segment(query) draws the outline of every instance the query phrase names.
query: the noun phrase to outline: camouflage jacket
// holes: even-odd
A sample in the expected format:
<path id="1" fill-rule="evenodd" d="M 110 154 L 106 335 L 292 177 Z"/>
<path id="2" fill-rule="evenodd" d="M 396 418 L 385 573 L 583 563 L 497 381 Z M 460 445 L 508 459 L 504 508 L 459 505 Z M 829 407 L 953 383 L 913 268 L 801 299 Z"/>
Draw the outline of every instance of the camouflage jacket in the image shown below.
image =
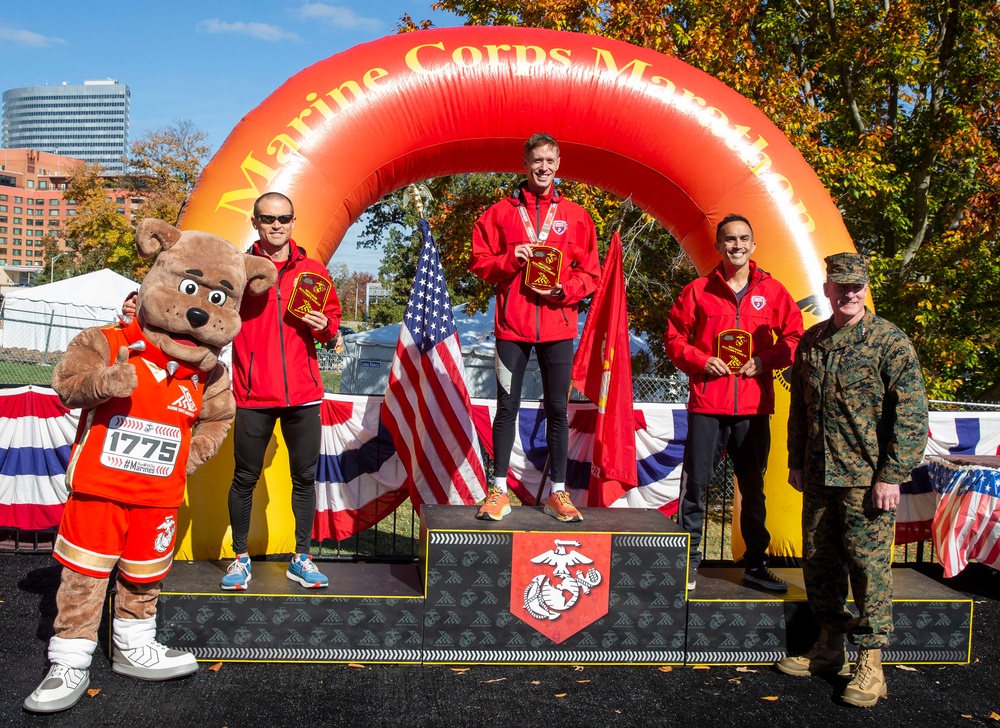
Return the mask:
<path id="1" fill-rule="evenodd" d="M 892 483 L 905 482 L 923 457 L 928 428 L 927 404 L 921 369 L 910 341 L 896 326 L 866 310 L 863 318 L 835 344 L 830 339 L 835 332 L 831 319 L 811 327 L 799 342 L 791 372 L 791 397 L 788 426 L 788 468 L 803 470 L 803 484 L 809 486 L 869 487 L 877 480 Z"/>

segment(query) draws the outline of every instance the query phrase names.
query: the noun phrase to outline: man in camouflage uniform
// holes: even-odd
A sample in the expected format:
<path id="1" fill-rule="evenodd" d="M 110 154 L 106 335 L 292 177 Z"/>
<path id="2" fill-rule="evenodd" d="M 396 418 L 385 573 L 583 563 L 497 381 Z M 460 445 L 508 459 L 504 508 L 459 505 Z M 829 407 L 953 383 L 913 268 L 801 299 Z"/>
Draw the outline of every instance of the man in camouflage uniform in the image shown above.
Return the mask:
<path id="1" fill-rule="evenodd" d="M 805 656 L 782 658 L 776 667 L 786 674 L 807 676 L 822 672 L 849 674 L 844 635 L 859 648 L 855 675 L 841 698 L 849 704 L 870 707 L 887 694 L 880 653 L 893 629 L 891 555 L 900 482 L 907 480 L 923 455 L 928 427 L 926 397 L 920 366 L 910 341 L 895 325 L 874 315 L 864 304 L 868 283 L 867 259 L 856 253 L 842 253 L 826 257 L 827 277 L 823 290 L 833 309 L 833 317 L 808 329 L 798 346 L 791 372 L 791 400 L 788 423 L 789 483 L 803 494 L 803 572 L 809 605 L 821 628 L 820 639 Z M 859 616 L 855 620 L 847 610 L 848 576 Z"/>

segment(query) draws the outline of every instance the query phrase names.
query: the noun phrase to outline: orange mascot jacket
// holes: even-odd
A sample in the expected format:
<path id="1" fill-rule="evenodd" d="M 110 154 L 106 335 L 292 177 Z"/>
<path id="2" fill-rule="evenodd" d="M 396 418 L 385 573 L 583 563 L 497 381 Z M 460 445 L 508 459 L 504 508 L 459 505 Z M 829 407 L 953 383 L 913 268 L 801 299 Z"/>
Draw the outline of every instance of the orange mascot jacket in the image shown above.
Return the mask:
<path id="1" fill-rule="evenodd" d="M 129 398 L 114 398 L 82 413 L 66 477 L 67 485 L 76 493 L 92 495 L 131 505 L 163 507 L 178 507 L 182 504 L 186 478 L 186 467 L 192 429 L 201 409 L 207 375 L 182 363 L 173 375 L 168 373 L 166 356 L 145 338 L 134 319 L 131 324 L 105 327 L 102 331 L 110 344 L 112 365 L 120 347 L 142 340 L 146 350 L 130 352 L 129 363 L 134 364 L 138 377 L 138 386 Z"/>

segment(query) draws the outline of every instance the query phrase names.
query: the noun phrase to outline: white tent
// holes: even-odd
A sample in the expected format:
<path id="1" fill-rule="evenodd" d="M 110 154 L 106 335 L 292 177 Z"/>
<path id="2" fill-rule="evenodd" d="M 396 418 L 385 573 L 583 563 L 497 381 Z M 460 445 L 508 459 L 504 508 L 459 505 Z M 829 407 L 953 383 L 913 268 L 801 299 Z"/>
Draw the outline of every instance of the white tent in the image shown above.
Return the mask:
<path id="1" fill-rule="evenodd" d="M 86 328 L 114 322 L 127 294 L 138 289 L 138 284 L 112 270 L 102 270 L 32 288 L 21 288 L 10 291 L 4 300 L 2 326 L 0 330 L 0 346 L 11 349 L 20 348 L 41 352 L 45 355 L 52 352 L 64 351 L 72 337 Z"/>
<path id="2" fill-rule="evenodd" d="M 389 373 L 400 331 L 401 324 L 394 324 L 345 337 L 345 347 L 348 360 L 343 370 L 340 389 L 341 393 L 365 394 L 383 394 L 388 384 Z M 466 381 L 472 397 L 496 398 L 494 321 L 495 301 L 493 297 L 486 312 L 466 314 L 464 304 L 452 308 L 460 340 L 466 372 Z M 541 399 L 542 385 L 535 357 L 532 352 L 522 389 L 522 399 Z M 649 348 L 641 338 L 630 335 L 631 356 Z M 586 314 L 580 314 L 578 322 L 577 345 L 586 319 Z"/>

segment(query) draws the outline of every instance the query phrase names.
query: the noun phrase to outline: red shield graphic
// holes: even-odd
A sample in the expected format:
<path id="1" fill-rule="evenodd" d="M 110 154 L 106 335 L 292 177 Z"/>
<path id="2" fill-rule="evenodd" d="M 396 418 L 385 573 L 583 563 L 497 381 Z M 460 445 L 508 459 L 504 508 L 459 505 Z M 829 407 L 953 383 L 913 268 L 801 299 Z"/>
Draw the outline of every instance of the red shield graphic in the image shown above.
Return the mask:
<path id="1" fill-rule="evenodd" d="M 511 613 L 558 644 L 605 615 L 609 608 L 611 533 L 528 533 L 518 532 L 513 534 L 512 573 L 510 603 Z"/>

